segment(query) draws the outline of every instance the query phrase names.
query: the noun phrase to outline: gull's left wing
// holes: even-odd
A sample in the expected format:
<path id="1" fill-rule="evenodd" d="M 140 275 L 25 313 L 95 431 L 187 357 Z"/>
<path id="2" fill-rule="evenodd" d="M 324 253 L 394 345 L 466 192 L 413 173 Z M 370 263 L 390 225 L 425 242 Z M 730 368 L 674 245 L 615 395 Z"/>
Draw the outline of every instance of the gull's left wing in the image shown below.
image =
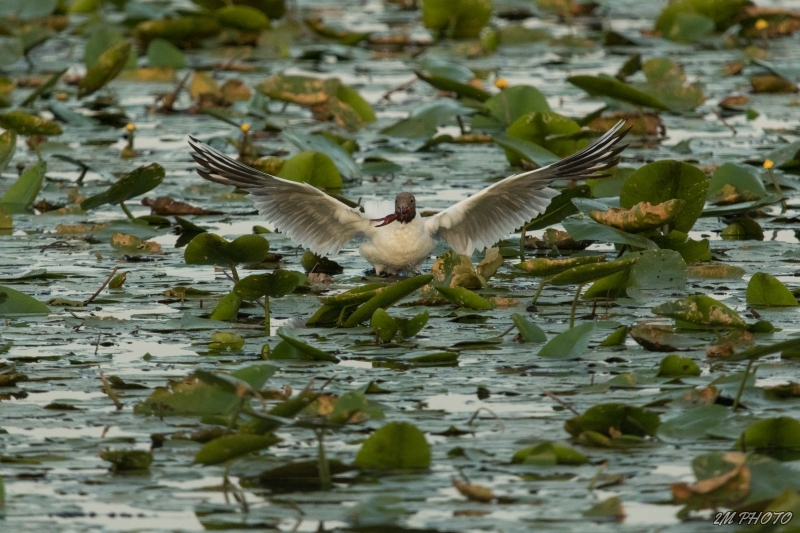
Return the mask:
<path id="1" fill-rule="evenodd" d="M 543 212 L 558 192 L 547 187 L 555 179 L 588 179 L 596 172 L 606 170 L 619 163 L 619 153 L 627 146 L 616 146 L 629 130 L 621 130 L 625 122 L 621 121 L 610 130 L 586 148 L 553 164 L 534 170 L 510 176 L 484 189 L 470 197 L 425 220 L 425 225 L 431 233 L 439 235 L 459 254 L 470 255 L 474 249 L 482 249 L 492 245 Z"/>

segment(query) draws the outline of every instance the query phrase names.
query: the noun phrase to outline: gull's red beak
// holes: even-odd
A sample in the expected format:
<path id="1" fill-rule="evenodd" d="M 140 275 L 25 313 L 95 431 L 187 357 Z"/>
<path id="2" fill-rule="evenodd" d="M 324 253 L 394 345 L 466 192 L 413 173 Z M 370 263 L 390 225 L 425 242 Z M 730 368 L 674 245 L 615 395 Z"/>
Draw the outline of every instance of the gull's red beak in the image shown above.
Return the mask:
<path id="1" fill-rule="evenodd" d="M 410 207 L 406 206 L 400 206 L 399 209 L 401 215 L 404 215 L 410 211 Z"/>

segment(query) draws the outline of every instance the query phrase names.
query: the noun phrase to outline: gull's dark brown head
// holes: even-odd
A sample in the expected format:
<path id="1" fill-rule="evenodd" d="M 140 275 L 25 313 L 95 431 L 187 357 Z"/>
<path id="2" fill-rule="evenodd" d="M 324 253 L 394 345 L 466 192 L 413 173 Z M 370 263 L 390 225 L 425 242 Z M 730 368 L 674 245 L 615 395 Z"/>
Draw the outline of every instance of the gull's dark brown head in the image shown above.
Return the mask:
<path id="1" fill-rule="evenodd" d="M 416 216 L 416 209 L 415 198 L 413 194 L 404 192 L 397 195 L 395 201 L 395 212 L 396 220 L 402 223 L 410 223 Z"/>

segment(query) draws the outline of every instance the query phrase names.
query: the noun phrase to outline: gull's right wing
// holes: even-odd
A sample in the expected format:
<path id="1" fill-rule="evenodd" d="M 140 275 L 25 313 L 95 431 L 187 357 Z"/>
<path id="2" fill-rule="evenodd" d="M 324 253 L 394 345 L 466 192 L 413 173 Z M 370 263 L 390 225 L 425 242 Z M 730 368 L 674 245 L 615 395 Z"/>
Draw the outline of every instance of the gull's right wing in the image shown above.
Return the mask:
<path id="1" fill-rule="evenodd" d="M 252 195 L 254 204 L 263 217 L 296 242 L 320 255 L 334 254 L 358 233 L 370 234 L 373 226 L 368 218 L 358 210 L 349 207 L 309 184 L 290 181 L 267 174 L 240 163 L 190 136 L 189 144 L 194 149 L 193 158 L 203 167 L 196 170 L 203 178 L 220 184 L 236 186 L 246 190 Z"/>

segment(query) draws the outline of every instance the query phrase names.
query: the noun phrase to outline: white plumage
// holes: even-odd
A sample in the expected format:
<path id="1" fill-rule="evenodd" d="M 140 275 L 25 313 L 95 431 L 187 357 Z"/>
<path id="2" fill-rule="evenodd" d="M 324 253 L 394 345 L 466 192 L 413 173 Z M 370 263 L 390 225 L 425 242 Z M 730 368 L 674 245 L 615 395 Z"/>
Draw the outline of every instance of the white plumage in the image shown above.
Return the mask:
<path id="1" fill-rule="evenodd" d="M 544 211 L 557 192 L 547 186 L 555 179 L 584 179 L 615 166 L 624 147 L 616 146 L 628 131 L 622 131 L 622 121 L 595 142 L 579 152 L 546 167 L 510 176 L 431 217 L 424 219 L 418 214 L 408 221 L 395 221 L 379 226 L 373 219 L 382 217 L 400 204 L 380 201 L 365 205 L 364 212 L 350 207 L 308 184 L 290 181 L 266 174 L 238 162 L 191 137 L 190 144 L 195 151 L 192 155 L 203 168 L 198 170 L 201 176 L 211 181 L 243 188 L 250 193 L 260 214 L 293 240 L 320 255 L 335 254 L 347 243 L 359 234 L 367 240 L 358 250 L 375 268 L 377 273 L 395 274 L 401 271 L 420 271 L 423 262 L 435 247 L 437 238 L 443 239 L 459 254 L 470 255 L 474 250 L 489 247 Z M 411 198 L 410 214 L 416 213 L 412 196 L 405 194 Z"/>

